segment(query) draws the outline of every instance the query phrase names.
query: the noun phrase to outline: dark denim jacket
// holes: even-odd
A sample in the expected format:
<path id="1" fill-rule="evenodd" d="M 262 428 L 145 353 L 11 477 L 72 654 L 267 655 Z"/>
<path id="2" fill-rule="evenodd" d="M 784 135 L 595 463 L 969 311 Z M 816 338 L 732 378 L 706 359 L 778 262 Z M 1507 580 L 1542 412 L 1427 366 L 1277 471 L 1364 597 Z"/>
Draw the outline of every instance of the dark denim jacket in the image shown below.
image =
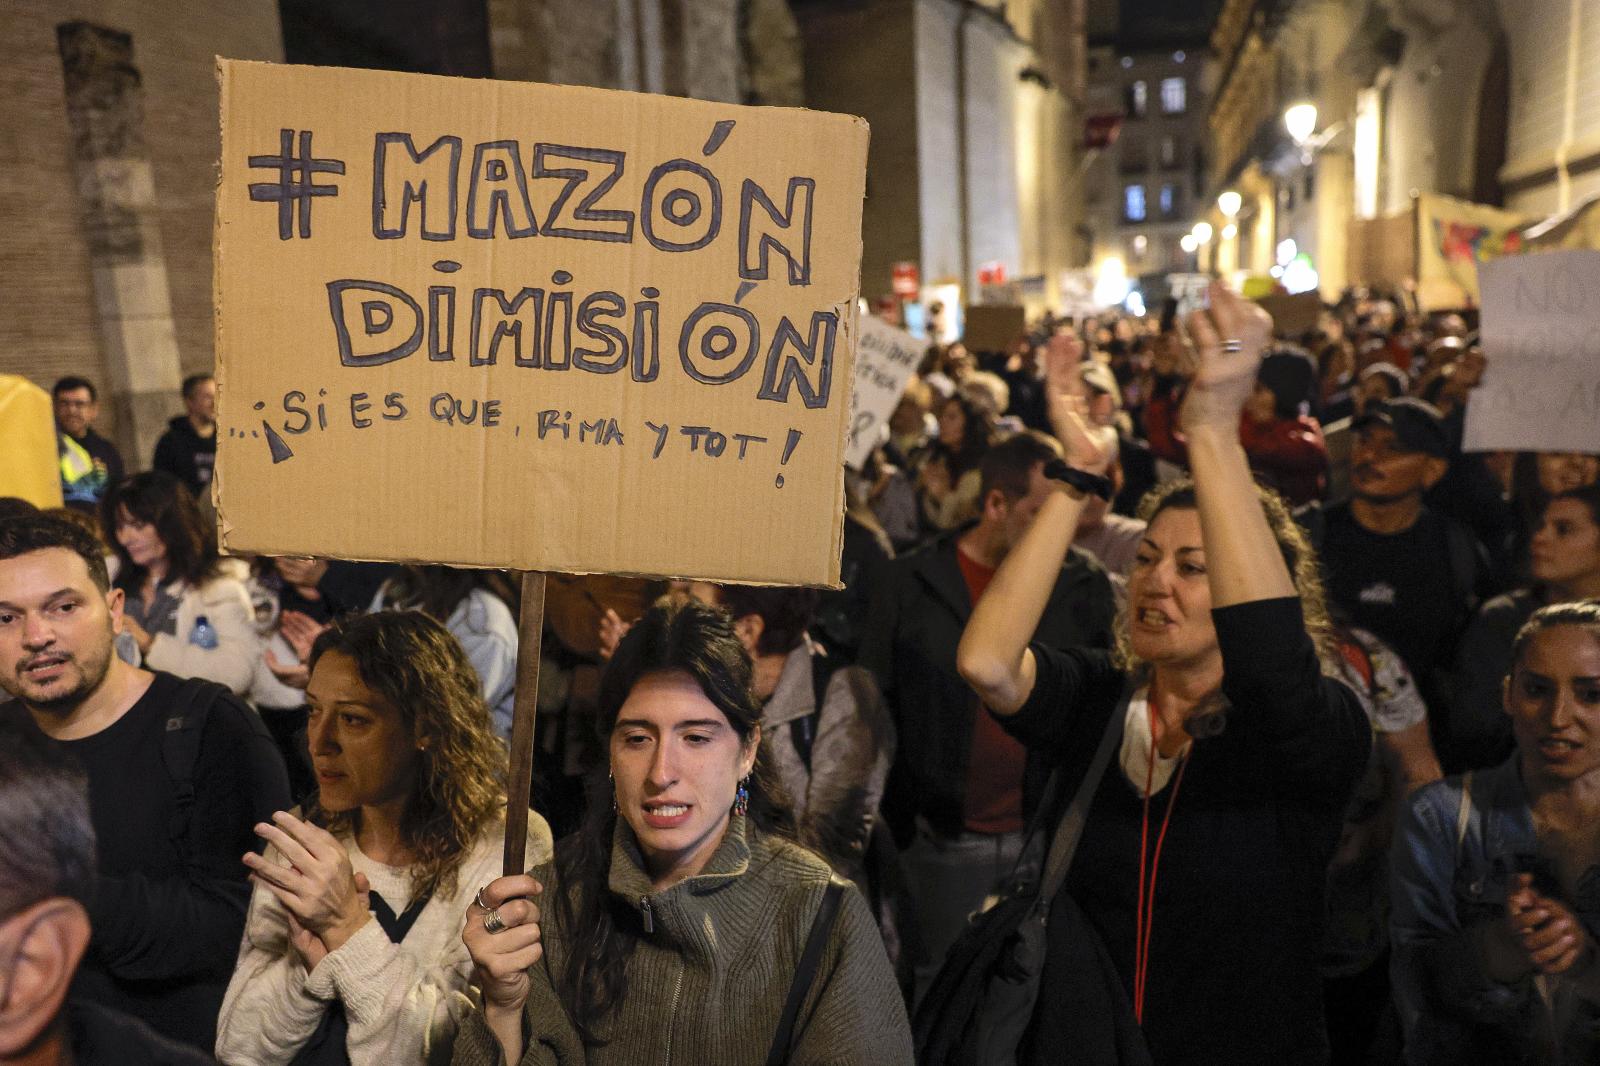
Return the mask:
<path id="1" fill-rule="evenodd" d="M 1417 790 L 1400 817 L 1391 858 L 1392 897 L 1391 932 L 1394 994 L 1406 1036 L 1406 1058 L 1409 1066 L 1444 1064 L 1592 1063 L 1600 1060 L 1600 1005 L 1579 999 L 1557 979 L 1549 1007 L 1530 977 L 1512 984 L 1499 984 L 1483 972 L 1473 935 L 1475 928 L 1502 916 L 1509 887 L 1518 873 L 1533 872 L 1537 883 L 1555 884 L 1539 848 L 1516 756 L 1506 763 L 1472 774 L 1470 810 L 1464 836 L 1457 831 L 1463 804 L 1463 777 L 1452 777 Z M 1596 878 L 1569 904 L 1593 934 L 1600 929 L 1600 880 Z"/>

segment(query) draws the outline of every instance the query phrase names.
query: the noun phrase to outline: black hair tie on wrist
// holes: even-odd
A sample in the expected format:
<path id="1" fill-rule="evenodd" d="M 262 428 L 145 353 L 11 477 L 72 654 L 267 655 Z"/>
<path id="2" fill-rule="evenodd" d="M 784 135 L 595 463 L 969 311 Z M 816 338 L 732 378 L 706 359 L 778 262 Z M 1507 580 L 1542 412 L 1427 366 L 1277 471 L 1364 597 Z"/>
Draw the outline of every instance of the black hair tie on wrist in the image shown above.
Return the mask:
<path id="1" fill-rule="evenodd" d="M 1085 493 L 1097 496 L 1109 502 L 1113 495 L 1113 485 L 1110 478 L 1070 466 L 1062 459 L 1052 459 L 1044 465 L 1042 472 L 1045 477 L 1062 482 Z"/>

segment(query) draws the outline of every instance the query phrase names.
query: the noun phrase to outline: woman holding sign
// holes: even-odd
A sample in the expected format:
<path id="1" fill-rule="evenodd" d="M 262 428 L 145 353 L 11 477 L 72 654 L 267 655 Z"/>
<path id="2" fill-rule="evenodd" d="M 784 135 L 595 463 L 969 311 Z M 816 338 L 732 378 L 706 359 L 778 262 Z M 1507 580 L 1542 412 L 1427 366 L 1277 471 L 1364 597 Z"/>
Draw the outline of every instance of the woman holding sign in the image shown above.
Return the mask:
<path id="1" fill-rule="evenodd" d="M 825 861 L 789 840 L 789 821 L 773 784 L 759 725 L 762 710 L 751 695 L 751 663 L 724 611 L 695 602 L 653 607 L 623 638 L 602 679 L 598 714 L 609 748 L 609 787 L 592 795 L 586 822 L 547 865 L 486 884 L 466 913 L 463 937 L 475 965 L 484 1006 L 463 1023 L 453 1054 L 457 1066 L 485 1064 L 629 1066 L 646 1060 L 748 1066 L 771 1062 L 899 1066 L 912 1062 L 910 1034 L 898 988 L 873 916 L 856 890 L 836 884 Z"/>
<path id="2" fill-rule="evenodd" d="M 1365 768 L 1371 732 L 1353 693 L 1335 679 L 1317 638 L 1328 632 L 1314 556 L 1280 498 L 1254 485 L 1239 437 L 1240 411 L 1250 398 L 1272 325 L 1262 309 L 1213 284 L 1209 309 L 1188 316 L 1199 369 L 1182 408 L 1194 480 L 1158 488 L 1141 509 L 1149 524 L 1130 572 L 1118 651 L 1053 648 L 1029 642 L 1090 491 L 1110 492 L 1098 475 L 1110 458 L 1084 425 L 1073 341 L 1057 339 L 1050 366 L 1051 417 L 1072 466 L 977 603 L 958 650 L 958 669 L 1011 734 L 1061 767 L 1064 796 L 1074 796 L 1097 749 L 1105 752 L 1104 774 L 1088 787 L 1085 826 L 1059 894 L 1051 901 L 1038 1002 L 1019 1062 L 1059 1062 L 1064 1048 L 1125 1038 L 1135 1020 L 1156 1064 L 1326 1063 L 1319 957 L 1325 871 L 1339 836 L 1345 801 Z M 1114 968 L 1099 1015 L 1084 1005 L 1085 961 L 1108 958 Z"/>
<path id="3" fill-rule="evenodd" d="M 493 736 L 475 675 L 461 647 L 439 623 L 418 612 L 384 612 L 336 622 L 315 642 L 310 655 L 308 742 L 319 791 L 303 815 L 280 812 L 255 830 L 269 842 L 265 856 L 245 855 L 255 887 L 239 958 L 219 1019 L 217 1057 L 226 1064 L 398 1064 L 442 1061 L 460 1018 L 470 1007 L 466 993 L 471 964 L 459 938 L 459 916 L 477 885 L 499 869 L 504 846 L 504 749 Z M 530 814 L 527 853 L 538 860 L 550 854 L 550 835 L 542 818 Z"/>

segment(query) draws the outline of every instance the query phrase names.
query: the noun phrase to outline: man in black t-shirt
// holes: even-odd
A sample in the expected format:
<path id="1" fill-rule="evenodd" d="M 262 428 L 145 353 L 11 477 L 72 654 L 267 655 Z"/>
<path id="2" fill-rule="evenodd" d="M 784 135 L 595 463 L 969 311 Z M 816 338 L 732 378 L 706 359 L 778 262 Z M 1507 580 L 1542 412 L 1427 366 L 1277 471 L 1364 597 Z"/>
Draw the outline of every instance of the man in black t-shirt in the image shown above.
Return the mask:
<path id="1" fill-rule="evenodd" d="M 122 592 L 110 588 L 100 547 L 88 534 L 61 520 L 27 516 L 0 522 L 0 686 L 16 700 L 0 706 L 0 719 L 51 739 L 75 756 L 86 772 L 100 869 L 89 896 L 93 934 L 73 995 L 138 1017 L 164 1035 L 210 1051 L 220 1004 L 237 955 L 250 891 L 242 854 L 259 846 L 252 827 L 291 803 L 283 762 L 256 714 L 217 685 L 137 669 L 117 658 L 112 644 L 121 622 Z"/>
<path id="2" fill-rule="evenodd" d="M 139 1020 L 69 994 L 70 983 L 90 940 L 89 895 L 94 889 L 95 843 L 85 774 L 62 749 L 16 717 L 0 720 L 0 991 L 0 1063 L 27 1063 L 33 1066 L 197 1066 L 214 1061 L 206 1054 L 160 1037 Z"/>
<path id="3" fill-rule="evenodd" d="M 212 374 L 200 373 L 185 378 L 182 384 L 182 394 L 186 413 L 171 419 L 166 433 L 158 440 L 151 468 L 166 472 L 180 479 L 198 499 L 209 499 L 209 487 L 213 477 L 217 442 L 217 427 L 215 414 L 216 386 Z"/>
<path id="4" fill-rule="evenodd" d="M 1326 571 L 1329 597 L 1351 622 L 1376 634 L 1405 659 L 1429 707 L 1435 745 L 1447 772 L 1461 768 L 1444 727 L 1446 710 L 1440 676 L 1451 664 L 1457 642 L 1490 578 L 1486 552 L 1467 529 L 1424 506 L 1422 495 L 1448 472 L 1450 439 L 1438 411 L 1422 400 L 1403 398 L 1377 404 L 1356 420 L 1352 465 L 1352 500 L 1328 510 L 1320 555 Z"/>

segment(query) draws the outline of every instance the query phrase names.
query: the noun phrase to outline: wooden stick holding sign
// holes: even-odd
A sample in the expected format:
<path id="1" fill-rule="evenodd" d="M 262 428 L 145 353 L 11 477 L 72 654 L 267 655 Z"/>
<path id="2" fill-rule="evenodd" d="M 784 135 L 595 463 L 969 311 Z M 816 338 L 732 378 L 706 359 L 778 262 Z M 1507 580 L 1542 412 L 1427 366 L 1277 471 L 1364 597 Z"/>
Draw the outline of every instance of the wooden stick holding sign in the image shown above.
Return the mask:
<path id="1" fill-rule="evenodd" d="M 507 793 L 506 828 L 503 872 L 507 875 L 524 873 L 527 829 L 533 773 L 533 760 L 544 612 L 546 577 L 543 571 L 527 571 L 522 574 L 517 668 Z"/>

